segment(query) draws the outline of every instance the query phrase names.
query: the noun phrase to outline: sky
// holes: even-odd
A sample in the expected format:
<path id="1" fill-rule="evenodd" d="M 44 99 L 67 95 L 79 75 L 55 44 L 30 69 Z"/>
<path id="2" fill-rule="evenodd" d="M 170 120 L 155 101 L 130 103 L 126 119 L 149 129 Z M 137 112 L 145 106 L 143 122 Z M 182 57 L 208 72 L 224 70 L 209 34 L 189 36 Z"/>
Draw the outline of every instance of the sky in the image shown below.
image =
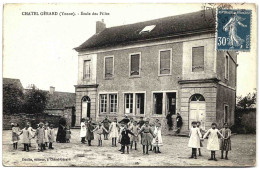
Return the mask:
<path id="1" fill-rule="evenodd" d="M 74 84 L 77 85 L 78 63 L 77 52 L 73 49 L 81 44 L 95 33 L 95 23 L 99 20 L 104 19 L 107 27 L 122 25 L 186 13 L 201 10 L 204 4 L 189 5 L 185 4 L 129 4 L 42 4 L 18 4 L 14 5 L 6 5 L 4 8 L 3 61 L 3 77 L 10 78 L 19 78 L 25 88 L 31 84 L 35 84 L 39 89 L 48 90 L 50 86 L 54 86 L 56 91 L 75 92 Z M 250 92 L 253 92 L 256 87 L 257 77 L 256 36 L 256 23 L 254 13 L 252 24 L 252 31 L 251 52 L 241 52 L 238 57 L 237 80 L 237 95 L 245 95 Z M 44 15 L 40 15 L 44 12 L 61 12 L 70 13 L 74 12 L 76 16 L 66 15 L 58 16 Z M 88 13 L 99 12 L 108 13 L 110 15 L 80 15 L 81 12 Z M 25 12 L 38 12 L 39 15 L 21 15 Z"/>

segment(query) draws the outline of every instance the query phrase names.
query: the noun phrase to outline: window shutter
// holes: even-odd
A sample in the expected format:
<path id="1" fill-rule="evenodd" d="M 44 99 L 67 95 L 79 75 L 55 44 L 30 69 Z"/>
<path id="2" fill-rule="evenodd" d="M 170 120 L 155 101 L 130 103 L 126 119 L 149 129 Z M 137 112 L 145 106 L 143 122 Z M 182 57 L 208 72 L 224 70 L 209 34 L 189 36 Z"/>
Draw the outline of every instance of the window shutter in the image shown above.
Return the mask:
<path id="1" fill-rule="evenodd" d="M 140 66 L 139 60 L 140 62 L 140 55 L 138 54 L 134 54 L 136 55 L 131 55 L 131 71 L 130 75 L 139 75 L 139 66 L 140 68 L 139 64 Z"/>
<path id="2" fill-rule="evenodd" d="M 204 71 L 204 48 L 203 46 L 201 47 L 193 47 L 192 50 L 192 72 L 197 72 Z"/>
<path id="3" fill-rule="evenodd" d="M 171 54 L 170 50 L 166 50 L 168 51 L 161 51 L 160 54 L 160 74 L 170 74 L 170 54 Z"/>
<path id="4" fill-rule="evenodd" d="M 112 77 L 113 75 L 113 57 L 109 57 L 105 58 L 105 77 Z"/>

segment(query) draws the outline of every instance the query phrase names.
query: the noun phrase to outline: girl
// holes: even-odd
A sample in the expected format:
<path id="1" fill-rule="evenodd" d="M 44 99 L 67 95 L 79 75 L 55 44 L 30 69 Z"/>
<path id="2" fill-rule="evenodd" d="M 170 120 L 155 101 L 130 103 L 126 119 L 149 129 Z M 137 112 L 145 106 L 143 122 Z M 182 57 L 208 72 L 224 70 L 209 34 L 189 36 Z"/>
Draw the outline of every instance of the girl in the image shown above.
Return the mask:
<path id="1" fill-rule="evenodd" d="M 216 157 L 215 156 L 215 152 L 219 150 L 219 146 L 218 133 L 223 139 L 223 136 L 216 127 L 217 126 L 216 123 L 212 123 L 211 127 L 213 127 L 207 131 L 203 138 L 204 139 L 208 136 L 209 136 L 208 139 L 207 149 L 211 151 L 211 158 L 208 160 L 213 160 L 217 161 Z"/>
<path id="2" fill-rule="evenodd" d="M 66 131 L 66 143 L 70 143 L 71 133 L 70 128 L 71 127 L 67 126 Z"/>
<path id="3" fill-rule="evenodd" d="M 122 121 L 120 125 L 119 132 L 118 143 L 120 143 L 121 145 L 121 147 L 118 151 L 122 152 L 123 150 L 123 145 L 121 143 L 122 134 L 123 128 L 124 130 L 124 125 L 125 125 Z"/>
<path id="4" fill-rule="evenodd" d="M 53 128 L 53 126 L 51 123 L 48 136 L 49 140 L 49 149 L 54 149 L 52 145 L 55 139 L 55 132 Z"/>
<path id="5" fill-rule="evenodd" d="M 45 144 L 44 145 L 44 140 L 45 136 L 43 135 L 45 135 L 45 131 L 43 127 L 43 123 L 39 123 L 39 128 L 37 128 L 36 132 L 34 136 L 34 137 L 37 136 L 37 142 L 39 147 L 38 150 L 39 148 L 38 152 L 43 152 Z"/>
<path id="6" fill-rule="evenodd" d="M 30 134 L 29 129 L 28 131 L 29 126 L 28 123 L 24 129 L 22 129 L 22 130 L 20 134 L 20 135 L 23 134 L 22 141 L 22 142 L 24 145 L 24 150 L 23 151 L 29 152 L 29 148 Z"/>
<path id="7" fill-rule="evenodd" d="M 48 148 L 49 139 L 48 138 L 49 128 L 47 122 L 44 127 L 44 138 L 45 146 L 44 144 L 44 149 L 45 151 L 47 146 Z"/>
<path id="8" fill-rule="evenodd" d="M 86 132 L 86 129 L 85 120 L 83 117 L 81 120 L 81 130 L 80 131 L 81 143 L 85 144 L 86 141 L 85 140 L 87 130 Z"/>
<path id="9" fill-rule="evenodd" d="M 12 129 L 12 135 L 13 149 L 17 150 L 17 148 L 18 142 L 20 138 L 19 138 L 17 125 L 13 123 L 11 123 Z"/>
<path id="10" fill-rule="evenodd" d="M 91 132 L 93 132 L 97 131 L 98 139 L 98 146 L 100 146 L 101 148 L 102 144 L 102 138 L 101 137 L 103 133 L 104 132 L 108 133 L 108 132 L 104 126 L 103 126 L 101 122 L 100 122 L 96 128 Z"/>
<path id="11" fill-rule="evenodd" d="M 201 123 L 198 121 L 197 124 L 197 128 L 199 129 L 201 134 L 205 132 L 202 128 L 200 128 Z M 199 156 L 202 156 L 201 151 L 202 146 L 203 147 L 202 141 L 200 139 L 200 148 L 198 148 L 199 154 Z M 202 134 L 202 136 L 203 136 L 203 135 Z"/>
<path id="12" fill-rule="evenodd" d="M 197 122 L 193 121 L 192 124 L 192 128 L 190 130 L 190 135 L 189 133 L 190 138 L 189 140 L 188 147 L 192 148 L 192 154 L 190 158 L 198 159 L 197 158 L 197 154 L 196 156 L 197 150 L 197 148 L 200 148 L 200 139 L 202 136 L 200 132 L 199 128 L 197 128 Z"/>
<path id="13" fill-rule="evenodd" d="M 121 137 L 122 153 L 120 154 L 124 154 L 125 152 L 125 147 L 127 147 L 127 154 L 129 154 L 129 149 L 130 139 L 129 134 L 134 135 L 128 128 L 127 130 L 127 124 L 125 124 L 123 130 L 122 128 Z"/>
<path id="14" fill-rule="evenodd" d="M 131 133 L 135 134 L 130 137 L 131 145 L 130 144 L 131 150 L 134 142 L 135 145 L 135 150 L 137 150 L 137 142 L 139 141 L 138 132 L 140 129 L 138 125 L 137 126 L 137 121 L 134 121 L 132 126 L 131 126 L 129 130 L 133 132 Z"/>
<path id="15" fill-rule="evenodd" d="M 107 132 L 109 131 L 109 127 L 111 122 L 106 115 L 105 118 L 101 123 L 103 123 L 103 125 L 106 130 L 106 131 L 103 132 L 104 136 L 104 140 L 108 140 L 108 133 Z"/>
<path id="16" fill-rule="evenodd" d="M 118 131 L 119 125 L 117 124 L 117 120 L 115 117 L 114 120 L 110 125 L 109 132 L 110 132 L 110 136 L 112 139 L 112 147 L 116 147 L 116 143 L 118 136 L 119 138 Z"/>
<path id="17" fill-rule="evenodd" d="M 225 138 L 221 140 L 220 151 L 221 149 L 221 159 L 224 159 L 223 156 L 225 150 L 226 152 L 225 158 L 227 161 L 228 159 L 228 151 L 232 150 L 231 149 L 231 138 L 230 140 L 231 134 L 231 130 L 229 128 L 227 123 L 224 123 L 224 128 L 221 129 L 220 132 L 223 136 Z"/>
<path id="18" fill-rule="evenodd" d="M 88 142 L 88 146 L 92 146 L 91 143 L 92 140 L 94 140 L 94 135 L 92 131 L 93 131 L 94 127 L 92 123 L 92 118 L 88 118 L 90 119 L 88 120 L 86 125 L 87 129 L 86 138 Z"/>
<path id="19" fill-rule="evenodd" d="M 159 149 L 159 147 L 163 145 L 162 141 L 161 130 L 161 124 L 157 122 L 156 122 L 155 126 L 154 131 L 155 138 L 153 138 L 152 144 L 154 148 L 155 153 L 161 153 Z"/>
<path id="20" fill-rule="evenodd" d="M 145 125 L 142 126 L 140 132 L 139 130 L 138 134 L 142 133 L 142 136 L 141 143 L 143 146 L 143 154 L 147 154 L 148 156 L 148 148 L 150 144 L 151 146 L 151 142 L 150 138 L 151 140 L 150 134 L 154 137 L 155 137 L 149 125 L 149 121 L 147 121 L 146 120 Z"/>

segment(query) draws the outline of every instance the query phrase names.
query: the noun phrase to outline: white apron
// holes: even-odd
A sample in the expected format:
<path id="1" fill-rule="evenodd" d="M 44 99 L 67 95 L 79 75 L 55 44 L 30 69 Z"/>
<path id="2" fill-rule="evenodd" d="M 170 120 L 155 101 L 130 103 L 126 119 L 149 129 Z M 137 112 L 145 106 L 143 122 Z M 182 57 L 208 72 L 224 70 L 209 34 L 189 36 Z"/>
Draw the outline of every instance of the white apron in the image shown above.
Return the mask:
<path id="1" fill-rule="evenodd" d="M 80 135 L 81 139 L 82 137 L 86 137 L 86 133 L 87 131 L 86 127 L 85 122 L 81 122 L 81 126 Z"/>

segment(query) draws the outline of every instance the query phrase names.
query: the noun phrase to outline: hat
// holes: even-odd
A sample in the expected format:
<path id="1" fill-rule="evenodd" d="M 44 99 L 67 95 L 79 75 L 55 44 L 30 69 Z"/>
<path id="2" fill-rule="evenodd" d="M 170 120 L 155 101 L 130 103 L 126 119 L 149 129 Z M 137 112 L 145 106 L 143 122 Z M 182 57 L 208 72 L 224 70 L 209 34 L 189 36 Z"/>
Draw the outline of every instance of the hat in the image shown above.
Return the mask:
<path id="1" fill-rule="evenodd" d="M 44 125 L 41 121 L 39 124 L 40 125 Z"/>
<path id="2" fill-rule="evenodd" d="M 11 125 L 14 125 L 14 123 L 11 123 Z"/>

